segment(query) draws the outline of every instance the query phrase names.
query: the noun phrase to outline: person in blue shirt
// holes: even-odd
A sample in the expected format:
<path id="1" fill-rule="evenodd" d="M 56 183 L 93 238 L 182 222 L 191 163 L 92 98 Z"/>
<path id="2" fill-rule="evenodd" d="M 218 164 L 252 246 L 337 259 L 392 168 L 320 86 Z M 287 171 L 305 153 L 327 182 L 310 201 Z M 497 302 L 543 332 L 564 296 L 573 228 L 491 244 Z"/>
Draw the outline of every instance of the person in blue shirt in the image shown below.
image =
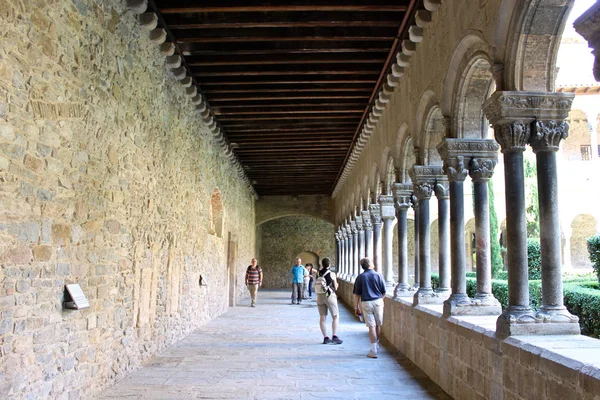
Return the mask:
<path id="1" fill-rule="evenodd" d="M 292 286 L 292 295 L 291 300 L 292 304 L 301 304 L 302 300 L 304 283 L 304 277 L 308 275 L 308 273 L 304 266 L 301 263 L 301 259 L 297 257 L 296 264 L 291 268 Z"/>
<path id="2" fill-rule="evenodd" d="M 386 289 L 383 277 L 379 272 L 375 271 L 373 262 L 368 258 L 364 258 L 360 260 L 360 264 L 363 271 L 357 278 L 355 282 L 353 292 L 355 299 L 355 315 L 360 316 L 362 312 L 365 322 L 369 330 L 369 336 L 371 344 L 371 349 L 367 356 L 370 358 L 377 358 L 381 328 L 383 320 L 384 300 Z"/>

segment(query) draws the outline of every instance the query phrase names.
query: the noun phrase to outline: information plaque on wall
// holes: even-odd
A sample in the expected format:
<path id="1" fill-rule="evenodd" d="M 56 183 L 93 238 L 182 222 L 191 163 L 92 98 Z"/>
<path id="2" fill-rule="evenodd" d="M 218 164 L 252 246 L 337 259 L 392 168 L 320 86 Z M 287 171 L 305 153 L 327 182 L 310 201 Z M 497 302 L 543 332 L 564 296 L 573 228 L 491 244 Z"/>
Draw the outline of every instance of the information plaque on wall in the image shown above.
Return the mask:
<path id="1" fill-rule="evenodd" d="M 89 302 L 79 284 L 69 284 L 65 286 L 67 291 L 65 297 L 64 308 L 77 310 L 82 309 L 89 308 Z"/>

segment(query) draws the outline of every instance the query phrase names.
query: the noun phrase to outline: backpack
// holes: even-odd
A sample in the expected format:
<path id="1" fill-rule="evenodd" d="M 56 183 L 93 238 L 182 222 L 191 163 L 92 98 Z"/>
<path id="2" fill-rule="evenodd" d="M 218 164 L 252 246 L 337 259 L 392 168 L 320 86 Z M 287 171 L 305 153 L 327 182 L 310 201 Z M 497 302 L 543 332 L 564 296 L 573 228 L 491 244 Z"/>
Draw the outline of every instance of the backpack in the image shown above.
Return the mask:
<path id="1" fill-rule="evenodd" d="M 331 273 L 328 270 L 323 276 L 319 276 L 316 280 L 314 286 L 314 290 L 316 294 L 321 294 L 330 295 L 331 291 L 329 287 L 325 278 L 326 275 Z"/>

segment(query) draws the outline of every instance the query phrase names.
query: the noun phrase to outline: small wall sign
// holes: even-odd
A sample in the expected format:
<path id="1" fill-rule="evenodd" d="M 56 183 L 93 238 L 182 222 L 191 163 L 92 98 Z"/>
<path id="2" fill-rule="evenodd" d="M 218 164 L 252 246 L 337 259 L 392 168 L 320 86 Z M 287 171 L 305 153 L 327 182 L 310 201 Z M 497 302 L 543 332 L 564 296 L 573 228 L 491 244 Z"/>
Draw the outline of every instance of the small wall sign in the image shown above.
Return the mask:
<path id="1" fill-rule="evenodd" d="M 65 286 L 66 290 L 65 295 L 64 308 L 77 310 L 82 309 L 89 308 L 89 302 L 81 288 L 79 284 L 67 284 Z"/>

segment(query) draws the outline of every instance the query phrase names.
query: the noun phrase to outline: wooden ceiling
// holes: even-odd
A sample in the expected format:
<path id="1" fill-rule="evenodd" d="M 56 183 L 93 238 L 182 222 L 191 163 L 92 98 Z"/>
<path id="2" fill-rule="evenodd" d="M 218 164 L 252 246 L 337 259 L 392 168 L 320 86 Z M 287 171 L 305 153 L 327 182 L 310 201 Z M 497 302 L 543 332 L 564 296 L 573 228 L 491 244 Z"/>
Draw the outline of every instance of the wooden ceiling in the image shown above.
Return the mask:
<path id="1" fill-rule="evenodd" d="M 199 89 L 206 99 L 226 138 L 259 196 L 274 195 L 331 195 L 378 90 L 413 16 L 417 0 L 261 0 L 255 1 L 217 0 L 155 0 L 148 5 L 159 15 L 159 25 L 167 31 Z"/>

